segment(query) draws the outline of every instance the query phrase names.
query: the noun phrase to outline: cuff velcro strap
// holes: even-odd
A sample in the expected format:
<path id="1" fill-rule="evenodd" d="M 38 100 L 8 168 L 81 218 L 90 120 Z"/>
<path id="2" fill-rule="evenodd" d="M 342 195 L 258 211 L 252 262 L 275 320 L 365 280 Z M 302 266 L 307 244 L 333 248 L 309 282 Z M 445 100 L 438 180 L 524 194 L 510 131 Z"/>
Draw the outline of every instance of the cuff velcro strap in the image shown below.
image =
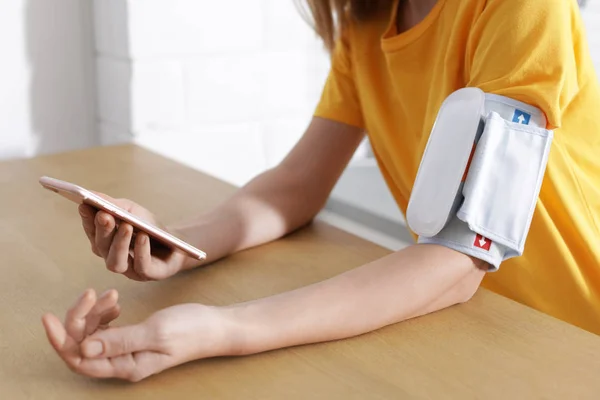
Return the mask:
<path id="1" fill-rule="evenodd" d="M 484 132 L 477 145 L 463 189 L 464 200 L 457 214 L 458 218 L 466 223 L 471 230 L 507 248 L 504 260 L 522 254 L 542 182 L 548 158 L 553 134 L 549 130 L 508 121 L 492 111 L 486 119 Z"/>

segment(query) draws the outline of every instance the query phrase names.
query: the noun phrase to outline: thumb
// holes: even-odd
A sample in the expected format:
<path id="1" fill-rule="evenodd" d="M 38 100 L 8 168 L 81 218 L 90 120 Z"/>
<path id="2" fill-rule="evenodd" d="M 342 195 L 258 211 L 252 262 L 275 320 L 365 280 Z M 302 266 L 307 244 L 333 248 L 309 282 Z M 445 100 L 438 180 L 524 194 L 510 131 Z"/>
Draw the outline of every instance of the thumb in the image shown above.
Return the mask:
<path id="1" fill-rule="evenodd" d="M 115 357 L 145 350 L 151 350 L 152 343 L 147 326 L 142 324 L 128 326 L 111 328 L 98 331 L 84 340 L 81 345 L 82 355 L 87 358 L 102 358 Z"/>

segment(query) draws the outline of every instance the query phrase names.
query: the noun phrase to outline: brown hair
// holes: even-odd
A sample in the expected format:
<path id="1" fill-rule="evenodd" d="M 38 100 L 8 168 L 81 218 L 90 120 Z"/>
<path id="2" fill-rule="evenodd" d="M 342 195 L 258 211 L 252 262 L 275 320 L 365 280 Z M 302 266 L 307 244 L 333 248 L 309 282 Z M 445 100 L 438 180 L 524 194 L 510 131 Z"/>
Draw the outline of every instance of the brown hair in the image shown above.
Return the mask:
<path id="1" fill-rule="evenodd" d="M 336 39 L 351 20 L 360 21 L 367 20 L 391 5 L 394 0 L 296 0 L 296 4 L 304 17 L 311 25 L 315 31 L 322 39 L 327 49 L 331 51 L 333 49 Z M 313 18 L 308 17 L 307 8 Z"/>

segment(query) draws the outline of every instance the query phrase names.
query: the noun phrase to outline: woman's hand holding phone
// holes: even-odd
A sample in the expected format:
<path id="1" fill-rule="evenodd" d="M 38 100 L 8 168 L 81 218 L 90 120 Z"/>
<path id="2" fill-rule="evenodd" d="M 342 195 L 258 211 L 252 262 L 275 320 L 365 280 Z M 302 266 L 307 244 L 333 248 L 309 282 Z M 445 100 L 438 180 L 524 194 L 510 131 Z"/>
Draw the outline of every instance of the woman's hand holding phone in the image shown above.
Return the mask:
<path id="1" fill-rule="evenodd" d="M 99 211 L 88 205 L 80 204 L 79 211 L 82 221 L 83 228 L 90 242 L 92 250 L 96 255 L 104 259 L 107 269 L 113 272 L 122 274 L 131 279 L 138 281 L 159 280 L 167 278 L 181 271 L 184 267 L 187 256 L 180 252 L 161 246 L 154 246 L 147 234 L 143 232 L 137 232 L 134 236 L 134 228 L 129 224 L 119 221 L 109 214 L 103 211 Z M 132 214 L 156 226 L 161 226 L 150 211 L 132 201 L 125 199 L 115 199 L 100 193 L 95 193 L 100 196 Z"/>

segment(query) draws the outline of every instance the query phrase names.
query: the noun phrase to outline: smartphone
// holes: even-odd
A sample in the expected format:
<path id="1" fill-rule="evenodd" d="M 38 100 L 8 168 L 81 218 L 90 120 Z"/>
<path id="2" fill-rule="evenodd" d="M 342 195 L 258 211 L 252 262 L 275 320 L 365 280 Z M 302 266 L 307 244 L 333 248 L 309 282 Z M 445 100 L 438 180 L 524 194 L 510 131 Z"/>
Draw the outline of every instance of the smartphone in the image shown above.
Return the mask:
<path id="1" fill-rule="evenodd" d="M 74 184 L 45 176 L 40 178 L 39 182 L 43 187 L 60 195 L 78 204 L 87 204 L 94 208 L 107 212 L 119 220 L 128 223 L 138 230 L 146 233 L 151 238 L 172 249 L 176 249 L 181 251 L 193 258 L 200 260 L 206 259 L 206 254 L 202 251 L 192 246 L 178 238 L 146 222 L 132 214 L 97 195 L 92 192 Z"/>

